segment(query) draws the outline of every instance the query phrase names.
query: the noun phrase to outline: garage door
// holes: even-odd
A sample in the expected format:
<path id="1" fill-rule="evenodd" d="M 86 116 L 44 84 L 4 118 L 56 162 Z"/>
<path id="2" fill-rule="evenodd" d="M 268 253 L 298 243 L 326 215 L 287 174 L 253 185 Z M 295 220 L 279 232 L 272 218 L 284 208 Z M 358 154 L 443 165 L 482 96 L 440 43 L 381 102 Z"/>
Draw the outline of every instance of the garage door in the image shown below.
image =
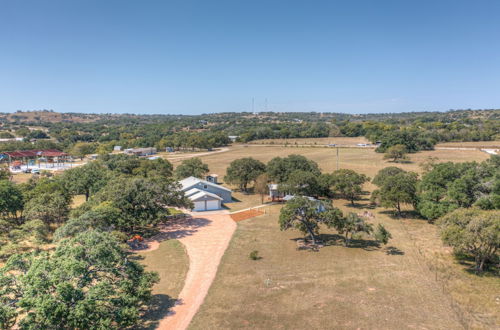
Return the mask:
<path id="1" fill-rule="evenodd" d="M 214 201 L 206 201 L 206 210 L 215 210 L 220 209 L 220 201 L 216 200 L 212 200 Z"/>
<path id="2" fill-rule="evenodd" d="M 193 211 L 204 211 L 206 210 L 205 201 L 196 201 L 198 202 L 194 202 L 194 207 Z"/>

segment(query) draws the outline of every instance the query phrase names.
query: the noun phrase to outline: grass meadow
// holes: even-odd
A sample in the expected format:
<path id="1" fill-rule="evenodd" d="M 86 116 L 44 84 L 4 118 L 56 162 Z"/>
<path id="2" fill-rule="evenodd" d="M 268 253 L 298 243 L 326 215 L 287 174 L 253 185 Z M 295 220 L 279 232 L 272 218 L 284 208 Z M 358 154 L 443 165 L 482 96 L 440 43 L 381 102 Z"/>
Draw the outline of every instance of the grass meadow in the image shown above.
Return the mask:
<path id="1" fill-rule="evenodd" d="M 353 207 L 345 200 L 334 200 L 334 205 L 345 211 L 361 212 L 368 209 L 376 215 L 372 223 L 382 223 L 391 231 L 393 238 L 386 247 L 379 245 L 369 237 L 356 241 L 352 247 L 344 247 L 334 230 L 322 230 L 323 240 L 329 243 L 317 252 L 298 250 L 296 240 L 302 236 L 298 231 L 281 232 L 278 225 L 279 205 L 268 206 L 264 215 L 240 222 L 230 245 L 223 258 L 216 278 L 203 305 L 191 324 L 191 329 L 233 329 L 237 328 L 268 329 L 334 328 L 353 329 L 365 328 L 392 329 L 410 328 L 429 329 L 494 328 L 500 325 L 499 305 L 500 280 L 489 273 L 479 277 L 467 271 L 467 266 L 460 263 L 453 257 L 450 249 L 442 245 L 436 226 L 410 215 L 400 219 L 393 217 L 391 212 L 382 208 L 370 209 L 368 197 Z M 374 153 L 373 149 L 341 148 L 338 167 L 353 169 L 372 177 L 383 167 L 395 165 L 407 170 L 422 172 L 420 165 L 432 157 L 441 162 L 483 161 L 490 156 L 478 150 L 440 150 L 410 154 L 411 163 L 395 164 L 383 160 L 383 154 Z M 332 172 L 336 167 L 336 149 L 313 147 L 244 146 L 239 144 L 226 153 L 201 158 L 210 166 L 211 172 L 223 177 L 226 168 L 233 159 L 250 156 L 265 162 L 276 156 L 283 157 L 294 153 L 301 154 L 319 163 L 323 172 Z M 229 206 L 234 210 L 260 204 L 260 196 L 235 193 L 242 204 Z M 256 261 L 249 259 L 248 254 L 256 249 L 263 258 Z M 371 191 L 374 187 L 367 183 L 366 190 Z"/>

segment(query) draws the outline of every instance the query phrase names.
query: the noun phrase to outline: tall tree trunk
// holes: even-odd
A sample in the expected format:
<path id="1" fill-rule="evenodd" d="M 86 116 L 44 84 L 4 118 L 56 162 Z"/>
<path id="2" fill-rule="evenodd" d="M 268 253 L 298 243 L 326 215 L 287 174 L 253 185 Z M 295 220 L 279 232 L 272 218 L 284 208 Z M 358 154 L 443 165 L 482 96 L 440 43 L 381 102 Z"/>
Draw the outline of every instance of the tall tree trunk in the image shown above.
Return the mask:
<path id="1" fill-rule="evenodd" d="M 313 232 L 308 225 L 305 225 L 308 232 L 311 238 L 313 245 L 316 245 L 316 238 Z"/>
<path id="2" fill-rule="evenodd" d="M 484 266 L 485 258 L 480 256 L 476 256 L 475 259 L 476 267 L 476 273 L 479 273 L 483 271 Z"/>

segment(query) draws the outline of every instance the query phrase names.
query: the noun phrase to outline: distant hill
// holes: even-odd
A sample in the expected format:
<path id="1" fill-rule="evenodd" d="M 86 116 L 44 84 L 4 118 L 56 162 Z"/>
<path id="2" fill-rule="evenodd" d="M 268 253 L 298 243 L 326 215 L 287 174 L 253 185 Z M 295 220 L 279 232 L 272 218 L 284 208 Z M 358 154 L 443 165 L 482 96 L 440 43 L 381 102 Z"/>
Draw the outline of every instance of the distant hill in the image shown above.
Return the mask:
<path id="1" fill-rule="evenodd" d="M 44 110 L 39 111 L 29 111 L 23 112 L 19 111 L 14 113 L 0 114 L 0 118 L 4 120 L 2 121 L 21 123 L 55 123 L 64 122 L 83 123 L 92 122 L 100 119 L 102 115 L 92 114 L 66 113 L 61 113 L 50 111 Z"/>

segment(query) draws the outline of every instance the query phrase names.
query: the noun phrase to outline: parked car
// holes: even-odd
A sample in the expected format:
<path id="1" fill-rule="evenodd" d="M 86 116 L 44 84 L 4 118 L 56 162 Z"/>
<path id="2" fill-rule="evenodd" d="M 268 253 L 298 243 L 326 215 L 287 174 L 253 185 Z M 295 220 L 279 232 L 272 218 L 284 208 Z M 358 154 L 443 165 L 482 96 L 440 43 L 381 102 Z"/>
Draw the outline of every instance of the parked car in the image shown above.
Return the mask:
<path id="1" fill-rule="evenodd" d="M 33 174 L 40 174 L 40 170 L 38 169 L 32 169 L 31 172 Z"/>
<path id="2" fill-rule="evenodd" d="M 28 168 L 27 168 L 23 170 L 23 173 L 32 173 L 32 170 Z"/>

